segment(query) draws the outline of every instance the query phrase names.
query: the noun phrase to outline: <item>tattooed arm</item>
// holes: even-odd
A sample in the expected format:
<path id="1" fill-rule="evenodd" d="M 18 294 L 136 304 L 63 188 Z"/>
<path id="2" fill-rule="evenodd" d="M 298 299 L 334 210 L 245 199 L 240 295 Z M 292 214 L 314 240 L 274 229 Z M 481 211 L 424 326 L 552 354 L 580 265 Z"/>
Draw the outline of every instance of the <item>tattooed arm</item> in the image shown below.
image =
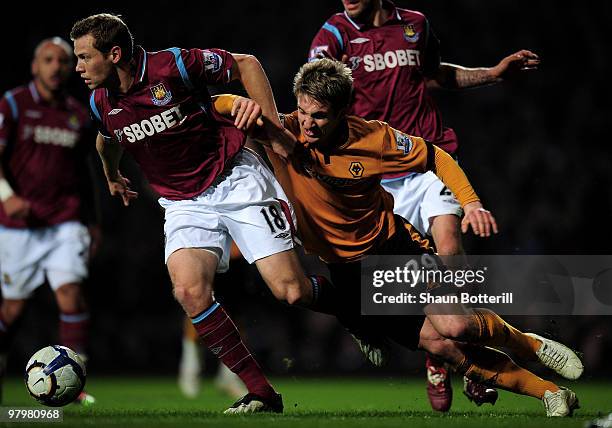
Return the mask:
<path id="1" fill-rule="evenodd" d="M 428 87 L 435 87 L 447 89 L 462 89 L 494 84 L 513 77 L 521 72 L 537 69 L 540 62 L 539 57 L 531 51 L 525 50 L 521 50 L 502 59 L 496 66 L 488 68 L 468 68 L 453 64 L 447 63 L 441 63 L 435 74 L 429 77 L 428 82 Z"/>

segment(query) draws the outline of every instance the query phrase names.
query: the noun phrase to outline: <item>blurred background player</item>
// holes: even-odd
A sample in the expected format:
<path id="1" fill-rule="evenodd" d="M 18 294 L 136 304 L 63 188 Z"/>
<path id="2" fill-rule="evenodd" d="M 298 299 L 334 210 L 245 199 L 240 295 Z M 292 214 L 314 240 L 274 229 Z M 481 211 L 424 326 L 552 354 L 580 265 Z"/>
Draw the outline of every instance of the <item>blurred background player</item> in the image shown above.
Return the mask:
<path id="1" fill-rule="evenodd" d="M 34 78 L 29 84 L 6 92 L 0 102 L 0 257 L 2 300 L 0 308 L 0 365 L 5 366 L 7 353 L 16 323 L 28 300 L 37 288 L 47 282 L 54 292 L 60 313 L 59 342 L 85 357 L 89 318 L 81 284 L 88 274 L 88 263 L 91 241 L 90 233 L 83 223 L 86 207 L 81 194 L 91 195 L 87 156 L 91 152 L 86 148 L 93 138 L 86 109 L 73 98 L 65 94 L 65 85 L 71 73 L 72 61 L 72 50 L 69 44 L 59 37 L 42 40 L 35 49 L 31 69 Z M 93 404 L 94 398 L 83 391 L 77 401 L 85 404 Z"/>
<path id="2" fill-rule="evenodd" d="M 345 11 L 331 16 L 313 39 L 309 55 L 311 61 L 325 56 L 343 61 L 352 69 L 354 80 L 354 102 L 350 113 L 369 119 L 381 120 L 406 133 L 422 137 L 454 155 L 459 147 L 455 130 L 442 126 L 440 113 L 427 88 L 464 89 L 497 83 L 521 71 L 536 68 L 539 62 L 538 57 L 530 51 L 522 50 L 503 59 L 493 68 L 469 68 L 441 62 L 438 40 L 425 16 L 419 12 L 398 8 L 389 0 L 341 0 Z M 415 226 L 420 233 L 432 236 L 439 255 L 458 255 L 463 253 L 459 223 L 462 211 L 455 197 L 433 173 L 419 174 L 401 172 L 384 176 L 383 187 L 394 196 L 394 211 Z M 452 402 L 451 382 L 446 368 L 428 354 L 426 358 L 427 390 L 432 409 L 448 411 Z M 478 405 L 488 402 L 494 404 L 497 398 L 497 391 L 466 380 L 464 394 Z"/>

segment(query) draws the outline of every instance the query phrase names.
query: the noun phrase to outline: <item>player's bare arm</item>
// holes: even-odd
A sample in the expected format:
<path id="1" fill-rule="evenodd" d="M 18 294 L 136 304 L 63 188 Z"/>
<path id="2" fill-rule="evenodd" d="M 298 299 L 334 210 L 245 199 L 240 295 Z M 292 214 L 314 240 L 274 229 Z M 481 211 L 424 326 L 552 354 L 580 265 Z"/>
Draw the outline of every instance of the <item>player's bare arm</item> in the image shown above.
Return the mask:
<path id="1" fill-rule="evenodd" d="M 469 68 L 458 65 L 447 63 L 441 63 L 437 73 L 428 80 L 428 87 L 437 87 L 447 89 L 465 89 L 494 84 L 512 78 L 520 73 L 528 71 L 537 70 L 540 63 L 539 57 L 534 53 L 528 50 L 521 50 L 502 59 L 496 66 L 486 68 L 482 67 L 476 68 Z"/>
<path id="2" fill-rule="evenodd" d="M 26 200 L 16 194 L 6 179 L 5 176 L 1 161 L 6 146 L 0 145 L 0 201 L 6 214 L 13 219 L 23 219 L 28 216 L 30 209 L 30 203 Z"/>
<path id="3" fill-rule="evenodd" d="M 253 55 L 236 54 L 232 54 L 235 60 L 235 64 L 232 70 L 232 78 L 240 80 L 250 97 L 260 105 L 263 113 L 264 121 L 264 126 L 273 150 L 282 157 L 286 158 L 292 153 L 295 142 L 295 138 L 290 134 L 285 132 L 278 117 L 278 111 L 275 103 L 271 86 L 260 62 Z"/>
<path id="4" fill-rule="evenodd" d="M 226 116 L 235 118 L 234 125 L 248 132 L 250 137 L 250 143 L 259 143 L 270 148 L 275 138 L 282 138 L 285 145 L 289 148 L 287 156 L 281 156 L 285 158 L 294 153 L 294 149 L 296 142 L 295 137 L 289 131 L 284 128 L 280 128 L 262 115 L 262 109 L 256 101 L 247 98 L 229 94 L 221 94 L 213 97 L 215 109 L 221 114 Z"/>
<path id="5" fill-rule="evenodd" d="M 105 174 L 111 195 L 121 197 L 123 202 L 124 206 L 129 206 L 130 201 L 138 197 L 138 193 L 130 189 L 130 181 L 121 175 L 119 171 L 119 164 L 123 151 L 120 145 L 110 141 L 106 141 L 102 135 L 98 134 L 96 141 L 96 148 L 102 162 L 104 174 Z"/>

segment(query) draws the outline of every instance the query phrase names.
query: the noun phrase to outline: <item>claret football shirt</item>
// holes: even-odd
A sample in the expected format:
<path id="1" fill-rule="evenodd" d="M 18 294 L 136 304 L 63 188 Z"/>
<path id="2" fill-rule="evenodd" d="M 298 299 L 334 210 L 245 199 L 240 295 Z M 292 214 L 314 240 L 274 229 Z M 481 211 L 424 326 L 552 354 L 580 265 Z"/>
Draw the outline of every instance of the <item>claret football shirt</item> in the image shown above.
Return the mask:
<path id="1" fill-rule="evenodd" d="M 199 195 L 210 186 L 215 179 L 242 148 L 246 140 L 246 135 L 235 127 L 231 118 L 224 117 L 216 113 L 206 85 L 225 84 L 232 79 L 231 72 L 234 61 L 231 53 L 218 49 L 188 49 L 172 48 L 156 52 L 146 52 L 140 47 L 135 47 L 136 73 L 134 82 L 125 94 L 113 93 L 103 88 L 93 90 L 90 99 L 91 114 L 108 144 L 120 144 L 138 163 L 153 189 L 163 197 L 173 200 L 187 199 Z"/>
<path id="2" fill-rule="evenodd" d="M 81 194 L 79 182 L 83 177 L 78 176 L 88 170 L 85 167 L 88 143 L 92 146 L 94 141 L 87 109 L 70 96 L 58 100 L 57 104 L 51 105 L 40 97 L 35 85 L 32 81 L 29 85 L 16 88 L 5 93 L 0 102 L 0 145 L 5 146 L 2 158 L 5 175 L 18 196 L 25 198 L 31 205 L 31 212 L 27 219 L 19 220 L 8 218 L 0 203 L 0 224 L 7 227 L 18 228 L 43 227 L 81 218 Z"/>
<path id="3" fill-rule="evenodd" d="M 419 12 L 398 8 L 388 1 L 384 1 L 382 5 L 390 11 L 389 19 L 379 27 L 372 27 L 355 22 L 345 12 L 336 14 L 327 20 L 313 40 L 308 59 L 313 60 L 325 50 L 331 57 L 341 60 L 343 55 L 348 55 L 348 66 L 353 70 L 355 99 L 350 113 L 361 117 L 387 122 L 394 128 L 415 136 L 419 136 L 453 154 L 457 148 L 457 137 L 452 129 L 443 127 L 440 113 L 426 89 L 426 76 L 437 69 L 440 63 L 439 42 L 429 25 L 425 16 Z"/>

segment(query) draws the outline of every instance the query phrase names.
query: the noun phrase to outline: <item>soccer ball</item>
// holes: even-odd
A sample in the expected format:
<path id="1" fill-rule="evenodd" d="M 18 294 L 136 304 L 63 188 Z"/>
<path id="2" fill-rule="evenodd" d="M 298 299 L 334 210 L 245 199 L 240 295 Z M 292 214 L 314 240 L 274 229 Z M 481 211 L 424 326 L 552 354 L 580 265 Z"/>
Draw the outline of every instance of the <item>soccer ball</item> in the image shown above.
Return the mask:
<path id="1" fill-rule="evenodd" d="M 64 346 L 52 345 L 41 349 L 32 356 L 26 365 L 25 376 L 26 386 L 31 396 L 44 405 L 56 407 L 63 406 L 74 401 L 83 389 L 86 375 L 84 364 L 79 356 L 72 350 Z"/>

